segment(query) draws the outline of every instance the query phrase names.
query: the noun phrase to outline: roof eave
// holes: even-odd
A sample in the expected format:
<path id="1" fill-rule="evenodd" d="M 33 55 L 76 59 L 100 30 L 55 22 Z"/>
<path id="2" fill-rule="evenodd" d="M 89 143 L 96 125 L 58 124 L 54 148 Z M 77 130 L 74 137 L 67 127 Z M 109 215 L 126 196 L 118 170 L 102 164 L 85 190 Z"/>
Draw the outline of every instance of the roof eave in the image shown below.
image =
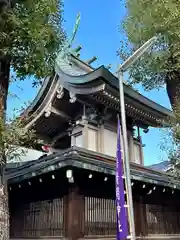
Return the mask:
<path id="1" fill-rule="evenodd" d="M 60 69 L 58 74 L 61 75 L 66 83 L 79 86 L 83 84 L 88 84 L 93 81 L 97 80 L 98 81 L 103 78 L 104 81 L 112 87 L 119 91 L 119 88 L 118 81 L 117 77 L 113 75 L 110 71 L 103 66 L 102 66 L 97 69 L 93 71 L 83 75 L 79 76 L 71 76 L 67 74 L 63 73 Z M 142 95 L 130 87 L 125 84 L 124 85 L 124 94 L 136 101 L 145 106 L 146 105 L 147 106 L 153 110 L 158 112 L 162 114 L 167 117 L 174 118 L 174 115 L 172 111 L 162 106 Z"/>
<path id="2" fill-rule="evenodd" d="M 18 171 L 11 172 L 10 174 L 6 174 L 10 184 L 16 183 L 37 176 L 39 176 L 45 173 L 54 171 L 67 166 L 78 167 L 78 168 L 87 169 L 91 171 L 102 172 L 106 174 L 115 175 L 115 158 L 105 155 L 97 153 L 87 150 L 75 147 L 73 147 L 66 150 L 60 154 L 53 154 L 40 160 L 37 160 L 38 162 L 31 163 L 30 166 L 26 166 L 26 168 L 21 167 Z M 157 171 L 135 164 L 131 164 L 131 176 L 132 180 L 135 180 L 168 187 L 173 188 L 176 186 L 176 188 L 180 189 L 180 183 L 171 176 L 165 173 Z"/>
<path id="3" fill-rule="evenodd" d="M 152 109 L 163 114 L 163 115 L 168 116 L 172 118 L 173 117 L 174 119 L 174 115 L 172 111 L 151 100 L 139 93 L 135 90 L 129 86 L 124 83 L 124 94 L 130 97 L 136 101 L 140 102 L 142 105 L 146 105 Z M 119 90 L 119 86 L 117 77 L 113 75 L 110 71 L 103 66 L 101 68 L 102 75 L 103 77 L 107 82 L 118 90 Z"/>

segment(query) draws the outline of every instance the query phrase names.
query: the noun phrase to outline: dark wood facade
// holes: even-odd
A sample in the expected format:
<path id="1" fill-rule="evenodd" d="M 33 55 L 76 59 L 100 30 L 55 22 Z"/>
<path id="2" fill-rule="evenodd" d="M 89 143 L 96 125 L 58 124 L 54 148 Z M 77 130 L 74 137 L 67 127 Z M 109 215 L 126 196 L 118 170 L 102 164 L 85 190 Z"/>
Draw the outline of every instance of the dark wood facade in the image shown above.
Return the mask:
<path id="1" fill-rule="evenodd" d="M 28 238 L 34 239 L 41 238 L 51 239 L 53 237 L 58 239 L 65 237 L 69 239 L 110 237 L 108 238 L 114 238 L 116 233 L 115 189 L 114 163 L 112 159 L 97 159 L 89 152 L 89 157 L 91 157 L 91 164 L 89 167 L 82 156 L 79 160 L 79 166 L 66 158 L 64 161 L 68 163 L 62 167 L 63 162 L 60 158 L 56 162 L 59 168 L 49 160 L 46 163 L 46 159 L 39 161 L 39 170 L 32 169 L 27 165 L 27 170 L 33 177 L 26 177 L 22 176 L 22 171 L 15 175 L 10 174 L 10 214 L 11 238 L 23 239 Z M 180 234 L 180 195 L 178 182 L 174 182 L 175 185 L 170 186 L 168 182 L 169 176 L 147 169 L 133 165 L 132 182 L 134 208 L 136 231 L 137 237 L 158 236 L 163 235 L 170 236 Z M 67 169 L 71 169 L 73 173 L 74 182 L 69 184 L 66 174 Z M 77 159 L 77 153 L 69 157 L 69 159 Z M 162 179 L 162 183 L 155 184 L 157 178 Z M 152 181 L 147 181 L 149 173 L 152 177 Z M 144 180 L 136 180 L 144 174 Z M 134 175 L 139 171 L 138 178 Z M 43 165 L 44 172 L 42 175 L 42 166 Z M 103 164 L 102 160 L 106 161 Z M 26 175 L 25 167 L 24 174 Z"/>

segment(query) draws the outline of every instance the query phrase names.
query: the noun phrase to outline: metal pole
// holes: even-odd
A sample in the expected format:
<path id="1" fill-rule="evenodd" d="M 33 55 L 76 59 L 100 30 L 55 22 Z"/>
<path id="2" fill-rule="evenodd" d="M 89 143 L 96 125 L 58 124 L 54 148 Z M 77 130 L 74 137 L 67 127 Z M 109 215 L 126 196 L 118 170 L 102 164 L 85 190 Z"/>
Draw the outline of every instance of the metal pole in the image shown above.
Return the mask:
<path id="1" fill-rule="evenodd" d="M 124 99 L 123 80 L 123 71 L 120 69 L 119 73 L 118 71 L 119 89 L 119 94 L 121 114 L 122 136 L 123 135 L 124 154 L 124 159 L 125 173 L 126 189 L 128 197 L 128 205 L 129 219 L 130 231 L 131 239 L 134 240 L 136 236 L 135 233 L 134 212 L 133 207 L 132 191 L 131 186 L 130 168 L 129 159 L 128 143 L 127 134 L 126 122 L 125 105 Z"/>

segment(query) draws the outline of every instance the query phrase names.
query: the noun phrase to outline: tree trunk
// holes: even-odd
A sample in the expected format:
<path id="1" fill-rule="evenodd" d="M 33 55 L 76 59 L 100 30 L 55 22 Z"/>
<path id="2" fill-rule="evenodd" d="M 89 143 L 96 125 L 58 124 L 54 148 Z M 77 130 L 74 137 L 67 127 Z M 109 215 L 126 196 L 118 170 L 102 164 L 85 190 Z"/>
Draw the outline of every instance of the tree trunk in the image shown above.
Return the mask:
<path id="1" fill-rule="evenodd" d="M 3 240 L 8 240 L 9 238 L 9 218 L 8 199 L 7 182 L 5 176 L 6 157 L 4 151 L 4 146 L 0 146 L 0 239 Z M 7 58 L 0 59 L 0 122 L 0 138 L 2 138 L 2 133 L 1 131 L 4 126 L 6 114 L 6 106 L 8 91 L 9 84 L 10 64 L 10 60 L 6 57 Z"/>
<path id="2" fill-rule="evenodd" d="M 173 72 L 173 74 L 169 74 L 166 78 L 166 88 L 169 99 L 173 110 L 175 110 L 176 106 L 179 105 L 180 105 L 180 73 L 178 72 Z"/>

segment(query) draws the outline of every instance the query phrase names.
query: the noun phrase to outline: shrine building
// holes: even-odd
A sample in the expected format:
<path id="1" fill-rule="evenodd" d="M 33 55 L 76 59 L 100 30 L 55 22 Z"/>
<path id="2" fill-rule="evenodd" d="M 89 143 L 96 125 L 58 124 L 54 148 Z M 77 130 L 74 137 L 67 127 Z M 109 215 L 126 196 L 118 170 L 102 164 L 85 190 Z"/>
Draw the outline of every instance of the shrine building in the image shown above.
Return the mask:
<path id="1" fill-rule="evenodd" d="M 83 61 L 79 58 L 79 48 L 60 58 L 58 67 L 53 75 L 45 79 L 39 92 L 34 100 L 26 110 L 26 127 L 35 129 L 38 137 L 50 146 L 50 154 L 41 157 L 33 161 L 24 162 L 21 166 L 7 170 L 9 193 L 10 223 L 10 231 L 11 239 L 42 239 L 46 240 L 59 239 L 116 239 L 115 173 L 115 161 L 117 141 L 117 116 L 120 112 L 118 79 L 105 65 L 95 69 L 90 65 L 94 59 Z M 147 135 L 149 127 L 161 128 L 170 119 L 174 117 L 171 111 L 143 96 L 125 83 L 124 88 L 127 128 L 134 211 L 135 225 L 137 239 L 180 239 L 180 182 L 167 173 L 156 171 L 144 166 L 143 141 L 140 134 L 143 130 Z M 123 148 L 123 139 L 121 143 Z"/>

